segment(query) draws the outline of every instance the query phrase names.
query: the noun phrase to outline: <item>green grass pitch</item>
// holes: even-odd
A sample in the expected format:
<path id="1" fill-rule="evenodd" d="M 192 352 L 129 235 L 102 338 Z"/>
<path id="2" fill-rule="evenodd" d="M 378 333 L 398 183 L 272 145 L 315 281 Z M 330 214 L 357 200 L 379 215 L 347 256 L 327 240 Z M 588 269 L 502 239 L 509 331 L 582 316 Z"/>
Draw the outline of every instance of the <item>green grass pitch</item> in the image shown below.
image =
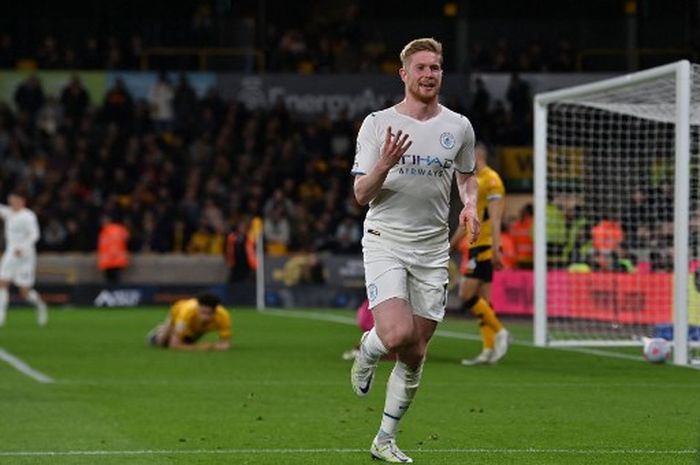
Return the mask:
<path id="1" fill-rule="evenodd" d="M 350 364 L 339 357 L 358 340 L 359 330 L 353 324 L 353 311 L 276 311 L 262 314 L 251 310 L 233 311 L 233 349 L 224 353 L 182 353 L 145 347 L 144 335 L 166 315 L 166 308 L 126 310 L 71 309 L 52 312 L 49 327 L 37 328 L 32 312 L 12 309 L 0 334 L 0 347 L 55 381 L 43 384 L 0 360 L 0 465 L 128 464 L 371 464 L 368 448 L 380 420 L 386 379 L 392 363 L 381 362 L 375 387 L 367 398 L 356 399 L 349 385 Z M 443 323 L 431 346 L 421 388 L 403 423 L 398 443 L 419 464 L 587 464 L 697 464 L 700 435 L 700 370 L 641 362 L 641 350 L 593 353 L 532 348 L 529 323 L 509 322 L 517 341 L 500 365 L 462 368 L 460 359 L 480 351 L 475 320 L 452 318 Z"/>

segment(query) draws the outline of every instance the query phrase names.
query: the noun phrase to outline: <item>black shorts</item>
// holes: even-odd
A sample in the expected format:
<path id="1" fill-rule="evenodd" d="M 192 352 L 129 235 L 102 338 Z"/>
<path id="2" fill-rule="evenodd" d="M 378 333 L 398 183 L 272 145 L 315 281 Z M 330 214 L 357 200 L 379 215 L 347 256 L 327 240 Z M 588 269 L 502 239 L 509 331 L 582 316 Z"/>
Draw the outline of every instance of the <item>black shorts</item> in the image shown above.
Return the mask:
<path id="1" fill-rule="evenodd" d="M 485 247 L 477 247 L 470 249 L 470 258 L 466 269 L 463 275 L 465 278 L 476 279 L 486 283 L 492 282 L 493 278 L 493 265 L 491 259 L 477 260 L 478 256 L 489 249 L 491 248 L 487 246 Z"/>

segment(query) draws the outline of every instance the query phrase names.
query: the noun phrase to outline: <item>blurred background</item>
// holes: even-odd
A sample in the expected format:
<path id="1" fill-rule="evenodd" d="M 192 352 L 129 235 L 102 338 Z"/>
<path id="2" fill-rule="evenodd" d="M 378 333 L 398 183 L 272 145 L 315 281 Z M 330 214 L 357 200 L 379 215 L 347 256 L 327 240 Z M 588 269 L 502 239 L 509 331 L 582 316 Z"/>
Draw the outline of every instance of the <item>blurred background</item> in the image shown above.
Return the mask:
<path id="1" fill-rule="evenodd" d="M 50 303 L 125 305 L 167 302 L 196 288 L 209 287 L 236 305 L 256 303 L 255 283 L 264 277 L 266 305 L 354 306 L 362 299 L 361 224 L 365 212 L 353 199 L 350 172 L 357 130 L 365 114 L 392 104 L 403 95 L 403 87 L 397 76 L 399 50 L 410 39 L 426 35 L 439 39 L 445 47 L 444 104 L 470 117 L 478 137 L 492 147 L 492 163 L 504 179 L 509 194 L 505 220 L 508 225 L 520 219 L 532 201 L 532 98 L 535 93 L 605 78 L 682 59 L 696 60 L 700 42 L 700 1 L 685 0 L 670 2 L 642 0 L 440 2 L 254 1 L 217 0 L 186 2 L 89 1 L 43 2 L 31 0 L 4 5 L 0 25 L 0 195 L 16 187 L 27 188 L 42 227 L 38 284 Z M 97 244 L 101 228 L 116 221 L 128 229 L 130 261 L 117 282 L 106 280 L 97 264 Z"/>

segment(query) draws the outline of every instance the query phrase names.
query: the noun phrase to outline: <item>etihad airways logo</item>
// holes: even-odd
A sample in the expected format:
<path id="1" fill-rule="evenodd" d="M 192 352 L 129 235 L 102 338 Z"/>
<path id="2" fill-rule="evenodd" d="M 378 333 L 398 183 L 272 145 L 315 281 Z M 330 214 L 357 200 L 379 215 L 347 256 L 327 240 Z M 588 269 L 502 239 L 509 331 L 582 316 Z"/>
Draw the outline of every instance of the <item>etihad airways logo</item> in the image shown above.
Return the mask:
<path id="1" fill-rule="evenodd" d="M 453 165 L 453 160 L 431 155 L 404 154 L 396 166 L 398 174 L 405 175 L 416 176 L 443 177 L 445 169 L 450 169 Z"/>

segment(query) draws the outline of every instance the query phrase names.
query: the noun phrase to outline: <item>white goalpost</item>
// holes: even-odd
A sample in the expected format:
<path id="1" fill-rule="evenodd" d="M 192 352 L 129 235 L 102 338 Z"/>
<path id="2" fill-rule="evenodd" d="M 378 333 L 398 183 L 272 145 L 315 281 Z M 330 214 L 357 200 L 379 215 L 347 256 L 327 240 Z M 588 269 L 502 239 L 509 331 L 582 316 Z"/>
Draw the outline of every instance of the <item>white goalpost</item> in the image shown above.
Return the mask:
<path id="1" fill-rule="evenodd" d="M 262 311 L 266 310 L 265 291 L 265 248 L 263 231 L 261 230 L 258 235 L 255 242 L 256 248 L 256 262 L 257 262 L 255 279 L 256 285 L 256 308 L 258 311 Z"/>
<path id="2" fill-rule="evenodd" d="M 662 337 L 673 340 L 673 363 L 683 365 L 700 360 L 700 66 L 681 61 L 668 65 L 576 87 L 538 94 L 534 102 L 535 154 L 535 293 L 534 336 L 536 346 L 624 346 L 641 345 L 642 337 Z"/>

